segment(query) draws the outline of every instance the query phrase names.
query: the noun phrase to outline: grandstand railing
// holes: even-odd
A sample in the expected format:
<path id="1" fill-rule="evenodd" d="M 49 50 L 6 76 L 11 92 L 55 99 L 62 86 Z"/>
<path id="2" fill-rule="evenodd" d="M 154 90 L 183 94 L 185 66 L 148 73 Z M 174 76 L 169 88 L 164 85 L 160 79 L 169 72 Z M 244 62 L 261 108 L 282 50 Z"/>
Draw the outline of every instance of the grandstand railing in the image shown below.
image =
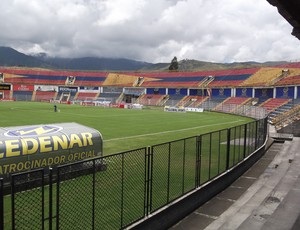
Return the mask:
<path id="1" fill-rule="evenodd" d="M 142 148 L 61 166 L 53 170 L 42 169 L 14 174 L 9 182 L 5 182 L 0 178 L 0 229 L 123 229 L 158 212 L 166 206 L 191 192 L 201 188 L 212 180 L 238 165 L 264 146 L 267 136 L 267 117 L 246 124 L 222 130 Z"/>
<path id="2" fill-rule="evenodd" d="M 256 119 L 261 119 L 267 116 L 268 113 L 267 110 L 261 107 L 248 105 L 227 104 L 225 103 L 215 102 L 209 99 L 200 105 L 199 108 L 203 108 L 205 110 L 210 111 L 214 111 L 226 113 L 230 113 L 238 115 L 250 117 Z"/>

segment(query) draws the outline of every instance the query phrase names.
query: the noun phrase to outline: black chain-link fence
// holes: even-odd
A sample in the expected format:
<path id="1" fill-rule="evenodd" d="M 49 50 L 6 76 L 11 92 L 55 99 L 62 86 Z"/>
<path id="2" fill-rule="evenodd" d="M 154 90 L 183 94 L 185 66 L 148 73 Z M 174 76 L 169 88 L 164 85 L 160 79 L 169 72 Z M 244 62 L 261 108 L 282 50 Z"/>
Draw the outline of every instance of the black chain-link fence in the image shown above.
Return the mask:
<path id="1" fill-rule="evenodd" d="M 149 199 L 150 212 L 152 212 L 176 199 L 191 190 L 195 188 L 196 163 L 197 149 L 197 137 L 193 137 L 184 139 L 153 146 L 151 148 L 151 173 L 149 176 L 151 182 L 150 185 L 150 201 Z"/>
<path id="2" fill-rule="evenodd" d="M 267 120 L 263 119 L 231 128 L 148 147 L 129 151 L 99 158 L 61 166 L 49 172 L 43 169 L 12 175 L 9 185 L 10 191 L 1 179 L 0 182 L 0 229 L 122 229 L 140 220 L 209 181 L 242 161 L 265 143 L 267 132 Z"/>
<path id="3" fill-rule="evenodd" d="M 44 174 L 44 170 L 36 170 L 31 172 L 17 174 L 12 176 L 11 197 L 12 210 L 11 229 L 38 229 L 44 229 Z"/>

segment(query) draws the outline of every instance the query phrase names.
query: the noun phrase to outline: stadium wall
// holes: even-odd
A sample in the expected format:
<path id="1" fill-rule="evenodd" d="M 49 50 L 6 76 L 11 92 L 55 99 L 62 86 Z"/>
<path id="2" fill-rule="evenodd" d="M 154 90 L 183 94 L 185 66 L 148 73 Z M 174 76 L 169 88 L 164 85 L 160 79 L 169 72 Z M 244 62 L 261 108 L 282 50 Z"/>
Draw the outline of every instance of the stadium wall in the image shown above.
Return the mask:
<path id="1" fill-rule="evenodd" d="M 234 96 L 239 97 L 252 97 L 253 95 L 253 88 L 237 88 L 236 91 L 236 95 Z"/>
<path id="2" fill-rule="evenodd" d="M 232 93 L 231 90 L 233 89 L 229 88 L 216 88 L 212 89 L 212 97 L 231 97 Z"/>
<path id="3" fill-rule="evenodd" d="M 283 98 L 281 97 L 288 98 L 294 98 L 295 94 L 294 95 L 295 91 L 295 87 L 293 86 L 291 87 L 277 87 L 274 89 L 276 93 L 276 98 Z"/>
<path id="4" fill-rule="evenodd" d="M 156 94 L 165 95 L 166 93 L 166 88 L 147 88 L 146 91 L 147 94 Z"/>
<path id="5" fill-rule="evenodd" d="M 258 98 L 264 97 L 267 98 L 273 98 L 274 89 L 272 88 L 255 88 L 255 97 Z"/>

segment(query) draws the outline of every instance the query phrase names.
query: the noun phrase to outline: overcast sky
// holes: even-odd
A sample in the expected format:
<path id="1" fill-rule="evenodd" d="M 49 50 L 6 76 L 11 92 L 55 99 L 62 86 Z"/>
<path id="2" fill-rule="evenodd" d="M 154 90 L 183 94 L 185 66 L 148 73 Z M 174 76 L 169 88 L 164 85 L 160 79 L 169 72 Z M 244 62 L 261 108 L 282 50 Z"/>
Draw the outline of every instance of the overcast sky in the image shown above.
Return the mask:
<path id="1" fill-rule="evenodd" d="M 175 55 L 179 60 L 186 59 L 192 59 L 215 62 L 256 61 L 260 62 L 285 60 L 290 61 L 300 60 L 300 41 L 295 37 L 291 35 L 292 28 L 288 23 L 267 0 L 0 0 L 0 46 L 8 46 L 27 54 L 44 52 L 51 56 L 68 57 L 83 57 L 87 56 L 102 57 L 126 58 L 154 63 L 161 62 L 170 62 Z"/>

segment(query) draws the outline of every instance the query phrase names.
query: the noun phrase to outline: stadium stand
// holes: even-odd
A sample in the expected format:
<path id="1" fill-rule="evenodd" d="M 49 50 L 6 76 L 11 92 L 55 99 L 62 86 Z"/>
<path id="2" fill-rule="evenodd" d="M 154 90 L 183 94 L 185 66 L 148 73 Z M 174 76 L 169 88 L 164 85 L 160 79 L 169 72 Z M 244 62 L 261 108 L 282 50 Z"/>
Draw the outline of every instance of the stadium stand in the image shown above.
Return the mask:
<path id="1" fill-rule="evenodd" d="M 222 103 L 229 104 L 243 105 L 246 104 L 253 100 L 253 98 L 237 97 L 231 97 L 227 99 Z"/>
<path id="2" fill-rule="evenodd" d="M 209 83 L 211 83 L 214 79 L 214 77 L 212 76 L 208 76 L 206 77 L 200 82 L 199 87 L 207 87 Z"/>
<path id="3" fill-rule="evenodd" d="M 125 74 L 113 73 L 109 73 L 104 82 L 103 81 L 103 85 L 108 86 L 115 86 L 120 85 L 125 87 L 126 86 L 135 86 L 137 83 L 137 76 L 134 76 Z"/>
<path id="4" fill-rule="evenodd" d="M 75 95 L 74 100 L 82 101 L 89 100 L 96 100 L 100 93 L 96 93 L 92 92 L 94 93 L 86 92 L 79 92 Z"/>
<path id="5" fill-rule="evenodd" d="M 273 82 L 282 78 L 283 76 L 283 69 L 281 68 L 262 68 L 254 74 L 243 82 L 241 85 L 242 86 L 268 86 L 273 83 Z"/>
<path id="6" fill-rule="evenodd" d="M 113 93 L 113 92 L 108 93 L 109 92 L 105 93 L 101 93 L 98 97 L 97 100 L 101 100 L 110 101 L 112 103 L 116 103 L 121 94 L 122 93 L 117 92 Z"/>
<path id="7" fill-rule="evenodd" d="M 300 103 L 300 98 L 292 100 L 291 100 L 287 103 L 277 108 L 269 113 L 269 118 L 268 116 L 269 123 L 276 125 L 277 123 L 281 123 L 286 122 L 284 123 L 289 124 L 288 120 L 292 117 L 294 117 L 295 116 L 290 116 L 292 112 L 293 115 L 296 111 L 300 110 L 300 107 L 298 110 L 297 108 L 299 107 Z M 282 124 L 281 125 L 282 127 Z"/>
<path id="8" fill-rule="evenodd" d="M 271 124 L 275 125 L 276 130 L 279 130 L 295 122 L 300 120 L 300 105 L 296 105 L 290 110 L 284 113 L 270 121 Z"/>
<path id="9" fill-rule="evenodd" d="M 107 76 L 107 72 L 85 72 L 63 71 L 55 71 L 36 69 L 18 69 L 4 68 L 0 68 L 0 72 L 4 74 L 6 82 L 17 84 L 38 84 L 43 85 L 41 84 L 50 85 L 68 85 L 68 80 L 70 76 L 73 76 L 75 80 L 72 85 L 87 86 L 96 86 L 94 85 L 101 86 Z"/>
<path id="10" fill-rule="evenodd" d="M 226 86 L 236 86 L 240 84 L 248 78 L 258 70 L 258 68 L 253 68 L 251 69 L 246 69 L 224 70 L 212 71 L 190 72 L 178 72 L 154 73 L 140 74 L 141 76 L 146 77 L 157 80 L 153 81 L 146 81 L 141 85 L 144 87 L 203 87 Z"/>
<path id="11" fill-rule="evenodd" d="M 290 101 L 291 101 L 291 99 L 279 98 L 271 98 L 267 100 L 266 101 L 259 105 L 260 106 L 266 109 L 269 113 L 279 107 L 282 106 Z"/>
<path id="12" fill-rule="evenodd" d="M 289 110 L 293 110 L 289 103 L 276 105 L 271 103 L 270 97 L 285 98 L 285 100 L 299 97 L 300 71 L 300 62 L 298 63 L 290 63 L 274 67 L 264 68 L 235 69 L 191 72 L 181 72 L 177 71 L 171 72 L 128 72 L 120 73 L 72 71 L 54 71 L 43 69 L 7 68 L 0 68 L 0 72 L 5 80 L 5 84 L 10 83 L 16 87 L 13 92 L 9 97 L 14 97 L 18 100 L 24 100 L 47 101 L 53 99 L 63 101 L 67 100 L 71 101 L 78 100 L 111 100 L 115 103 L 132 103 L 139 102 L 146 105 L 161 105 L 201 107 L 205 109 L 210 109 L 218 110 L 218 106 L 223 106 L 229 104 L 235 105 L 235 108 L 249 101 L 230 97 L 238 91 L 238 97 L 249 97 L 252 95 L 258 96 L 262 107 L 266 107 L 271 114 L 269 115 L 275 117 Z M 50 92 L 33 92 L 35 85 L 55 86 L 58 93 Z M 78 87 L 84 89 L 87 87 L 85 92 L 76 93 Z M 89 86 L 97 88 L 101 94 L 95 92 L 96 89 L 90 90 Z M 241 94 L 241 88 L 245 88 L 247 93 Z M 160 93 L 158 95 L 152 92 L 156 90 Z M 24 86 L 25 90 L 19 86 Z M 4 97 L 8 97 L 7 92 Z M 140 96 L 147 92 L 148 94 Z"/>
<path id="13" fill-rule="evenodd" d="M 167 101 L 165 105 L 168 106 L 175 106 L 182 100 L 184 96 L 179 94 L 171 94 L 170 96 L 169 94 L 169 99 Z"/>
<path id="14" fill-rule="evenodd" d="M 225 97 L 213 97 L 209 98 L 199 105 L 199 107 L 209 111 L 213 110 L 227 98 Z"/>
<path id="15" fill-rule="evenodd" d="M 237 109 L 241 106 L 249 103 L 255 99 L 253 98 L 235 97 L 230 97 L 226 99 L 221 103 L 214 108 L 215 111 L 219 111 L 232 112 Z"/>
<path id="16" fill-rule="evenodd" d="M 164 105 L 164 103 L 168 100 L 169 96 L 168 95 L 164 95 L 148 94 L 143 94 L 137 99 L 137 103 L 144 105 L 149 105 L 153 106 Z"/>
<path id="17" fill-rule="evenodd" d="M 294 101 L 292 100 L 291 100 L 285 104 L 282 105 L 278 107 L 269 113 L 269 117 L 268 117 L 270 121 L 273 120 L 273 119 L 281 114 L 282 114 L 290 110 L 291 110 L 294 105 Z"/>
<path id="18" fill-rule="evenodd" d="M 62 102 L 73 101 L 76 94 L 76 92 L 59 92 L 56 97 L 55 100 L 58 100 Z"/>
<path id="19" fill-rule="evenodd" d="M 182 98 L 177 105 L 177 106 L 190 107 L 197 107 L 206 100 L 208 99 L 208 97 L 198 96 L 184 96 L 186 97 Z"/>
<path id="20" fill-rule="evenodd" d="M 13 100 L 13 91 L 9 90 L 4 90 L 6 91 L 0 91 L 0 99 L 3 100 Z"/>
<path id="21" fill-rule="evenodd" d="M 279 86 L 295 85 L 299 85 L 300 83 L 300 75 L 295 75 L 297 76 L 289 76 L 282 79 L 274 84 L 274 85 Z"/>
<path id="22" fill-rule="evenodd" d="M 34 91 L 32 97 L 32 101 L 48 101 L 56 99 L 57 93 L 58 92 L 52 91 Z"/>
<path id="23" fill-rule="evenodd" d="M 207 86 L 211 88 L 214 87 L 219 87 L 238 86 L 240 85 L 246 80 L 254 73 L 258 70 L 254 68 L 254 69 L 233 70 L 227 70 L 219 71 L 214 73 L 214 77 L 213 81 L 209 82 Z"/>
<path id="24" fill-rule="evenodd" d="M 13 97 L 18 101 L 31 101 L 32 99 L 33 92 L 31 91 L 13 91 Z"/>

